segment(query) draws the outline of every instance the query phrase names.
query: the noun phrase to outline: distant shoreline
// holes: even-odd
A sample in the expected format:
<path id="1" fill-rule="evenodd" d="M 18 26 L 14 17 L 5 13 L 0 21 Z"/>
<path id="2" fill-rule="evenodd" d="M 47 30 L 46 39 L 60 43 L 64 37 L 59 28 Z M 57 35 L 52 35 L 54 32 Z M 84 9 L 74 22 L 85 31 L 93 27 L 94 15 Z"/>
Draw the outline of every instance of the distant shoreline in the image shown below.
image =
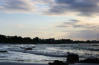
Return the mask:
<path id="1" fill-rule="evenodd" d="M 99 43 L 99 41 L 95 40 L 90 40 L 82 41 L 78 40 L 64 39 L 59 39 L 57 40 L 53 38 L 46 39 L 42 39 L 38 37 L 33 38 L 27 37 L 16 36 L 12 36 L 0 35 L 0 43 L 13 44 L 73 44 L 84 43 L 88 44 L 86 43 Z"/>
<path id="2" fill-rule="evenodd" d="M 50 44 L 50 45 L 53 45 L 53 44 L 58 44 L 58 45 L 61 45 L 61 44 L 99 44 L 99 43 L 51 43 L 51 44 L 50 43 L 5 43 L 5 42 L 0 42 L 0 44 Z M 95 45 L 94 46 L 95 46 Z M 97 46 L 97 45 L 96 46 Z"/>

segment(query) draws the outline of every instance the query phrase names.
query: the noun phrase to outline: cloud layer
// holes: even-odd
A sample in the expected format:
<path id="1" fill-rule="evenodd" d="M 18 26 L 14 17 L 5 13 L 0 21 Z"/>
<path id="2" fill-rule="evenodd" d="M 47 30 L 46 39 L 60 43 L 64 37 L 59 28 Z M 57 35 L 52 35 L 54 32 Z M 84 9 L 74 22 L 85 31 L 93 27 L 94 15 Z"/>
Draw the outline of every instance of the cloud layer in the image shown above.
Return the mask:
<path id="1" fill-rule="evenodd" d="M 99 24 L 96 20 L 95 22 L 88 20 L 82 20 L 84 21 L 80 20 L 72 19 L 70 20 L 68 20 L 64 22 L 61 24 L 60 24 L 57 26 L 56 27 L 60 30 L 64 32 L 68 32 L 69 33 L 68 37 L 69 37 L 76 40 L 78 39 L 81 40 L 88 40 L 88 39 L 92 40 L 96 40 L 97 38 L 97 34 L 99 34 L 98 32 L 99 32 L 98 28 L 99 30 Z"/>
<path id="2" fill-rule="evenodd" d="M 34 10 L 38 10 L 42 8 L 44 9 L 45 8 L 48 13 L 51 14 L 58 14 L 71 13 L 69 12 L 76 13 L 78 15 L 90 15 L 99 14 L 98 11 L 99 13 L 99 0 L 0 0 L 0 10 L 3 11 L 10 11 L 17 12 L 15 11 L 21 12 L 19 11 L 23 12 L 22 11 L 26 12 L 30 12 Z M 38 5 L 39 7 L 40 8 L 37 7 Z"/>
<path id="3" fill-rule="evenodd" d="M 0 0 L 0 11 L 7 12 L 30 12 L 34 10 L 33 4 L 31 0 Z"/>
<path id="4" fill-rule="evenodd" d="M 82 30 L 91 30 L 98 29 L 99 28 L 99 24 L 97 22 L 93 22 L 92 20 L 92 22 L 88 22 L 86 19 L 85 22 L 80 20 L 72 19 L 74 20 L 70 20 L 66 22 L 64 22 L 64 23 L 57 26 L 57 27 L 62 28 L 69 28 Z"/>
<path id="5" fill-rule="evenodd" d="M 99 13 L 98 14 L 99 10 L 99 0 L 55 0 L 54 3 L 54 4 L 49 10 L 50 13 L 57 14 L 62 14 L 70 12 L 77 13 L 77 15 L 93 15 L 97 13 L 98 15 Z"/>

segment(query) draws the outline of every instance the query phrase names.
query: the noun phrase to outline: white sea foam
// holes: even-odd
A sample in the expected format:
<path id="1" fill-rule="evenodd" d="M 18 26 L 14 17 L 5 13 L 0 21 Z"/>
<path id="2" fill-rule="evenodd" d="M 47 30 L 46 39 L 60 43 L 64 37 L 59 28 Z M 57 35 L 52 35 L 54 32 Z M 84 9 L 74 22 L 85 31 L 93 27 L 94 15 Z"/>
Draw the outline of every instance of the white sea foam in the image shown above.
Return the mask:
<path id="1" fill-rule="evenodd" d="M 0 49 L 2 50 L 6 50 L 9 52 L 7 53 L 0 53 L 0 61 L 5 61 L 6 58 L 6 61 L 18 61 L 16 60 L 17 58 L 19 63 L 19 60 L 22 60 L 26 62 L 34 62 L 32 61 L 37 62 L 43 61 L 42 62 L 53 60 L 59 59 L 60 60 L 65 60 L 63 59 L 67 57 L 64 57 L 68 54 L 66 53 L 69 52 L 79 54 L 80 58 L 84 58 L 92 56 L 90 57 L 99 57 L 99 51 L 97 51 L 99 48 L 99 44 L 94 44 L 96 45 L 90 44 L 58 44 L 60 45 L 56 44 L 50 44 L 52 45 L 48 44 L 43 44 L 31 45 L 33 44 L 29 45 L 25 44 L 19 45 L 20 44 L 12 45 L 14 44 L 9 44 L 3 45 L 5 44 L 0 44 L 1 48 Z M 25 50 L 25 48 L 32 48 L 32 50 Z M 36 58 L 40 57 L 40 59 L 38 59 Z"/>

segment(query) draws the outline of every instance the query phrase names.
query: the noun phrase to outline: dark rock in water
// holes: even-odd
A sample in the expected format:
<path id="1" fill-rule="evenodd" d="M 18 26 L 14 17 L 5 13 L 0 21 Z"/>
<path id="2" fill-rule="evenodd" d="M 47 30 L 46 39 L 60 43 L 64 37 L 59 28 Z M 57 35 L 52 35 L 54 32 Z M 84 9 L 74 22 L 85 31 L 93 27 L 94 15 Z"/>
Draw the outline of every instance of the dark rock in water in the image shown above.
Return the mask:
<path id="1" fill-rule="evenodd" d="M 49 63 L 49 65 L 68 65 L 68 64 L 61 61 L 55 60 L 53 63 Z"/>
<path id="2" fill-rule="evenodd" d="M 88 58 L 84 60 L 79 61 L 81 62 L 79 63 L 98 63 L 99 65 L 99 58 Z"/>
<path id="3" fill-rule="evenodd" d="M 25 50 L 32 50 L 32 48 L 25 48 Z"/>
<path id="4" fill-rule="evenodd" d="M 79 56 L 77 54 L 69 53 L 68 52 L 67 59 L 67 63 L 74 63 L 79 62 Z"/>
<path id="5" fill-rule="evenodd" d="M 0 50 L 0 53 L 5 53 L 9 51 L 4 50 Z"/>
<path id="6" fill-rule="evenodd" d="M 79 62 L 79 56 L 77 54 L 69 53 L 68 53 L 67 57 L 67 61 L 65 62 L 60 61 L 56 60 L 52 63 L 49 63 L 49 65 L 68 65 L 74 63 Z"/>

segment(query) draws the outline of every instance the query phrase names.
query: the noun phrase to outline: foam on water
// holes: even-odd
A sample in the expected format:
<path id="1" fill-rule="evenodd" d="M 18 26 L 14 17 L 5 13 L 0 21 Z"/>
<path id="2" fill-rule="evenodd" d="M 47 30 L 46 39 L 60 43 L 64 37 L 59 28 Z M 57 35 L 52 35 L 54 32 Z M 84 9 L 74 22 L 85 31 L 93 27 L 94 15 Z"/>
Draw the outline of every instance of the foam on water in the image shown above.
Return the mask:
<path id="1" fill-rule="evenodd" d="M 18 62 L 30 62 L 28 63 L 33 62 L 47 62 L 58 59 L 59 60 L 64 60 L 66 55 L 67 55 L 67 52 L 75 53 L 80 54 L 78 55 L 82 58 L 93 56 L 94 57 L 99 57 L 99 44 L 49 44 L 51 45 L 47 44 L 39 44 L 35 45 L 31 44 L 32 45 L 23 44 L 19 45 L 19 44 L 14 45 L 12 44 L 0 44 L 1 47 L 0 50 L 5 50 L 9 51 L 5 53 L 0 53 L 0 61 L 6 61 L 13 62 L 11 61 Z M 25 48 L 32 48 L 32 50 L 25 50 Z"/>

